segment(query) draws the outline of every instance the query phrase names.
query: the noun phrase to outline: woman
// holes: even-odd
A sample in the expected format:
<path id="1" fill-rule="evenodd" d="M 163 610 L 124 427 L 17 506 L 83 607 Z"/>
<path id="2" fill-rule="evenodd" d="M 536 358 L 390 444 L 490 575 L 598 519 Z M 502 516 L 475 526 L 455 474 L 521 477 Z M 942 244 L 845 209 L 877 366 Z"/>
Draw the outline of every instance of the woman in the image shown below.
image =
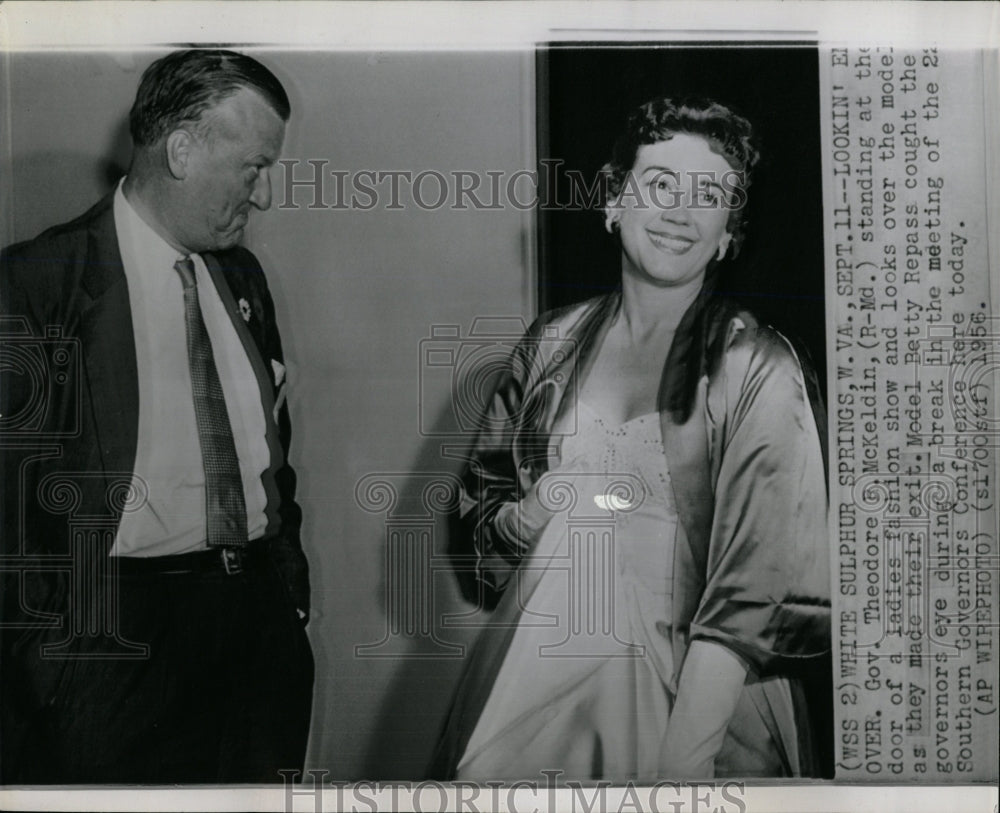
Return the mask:
<path id="1" fill-rule="evenodd" d="M 502 594 L 490 626 L 482 633 L 464 676 L 438 752 L 437 774 L 464 779 L 526 779 L 556 769 L 563 779 L 651 780 L 816 774 L 800 678 L 802 665 L 823 658 L 829 647 L 829 586 L 822 414 L 812 383 L 787 339 L 713 292 L 717 265 L 740 248 L 749 178 L 758 159 L 748 122 L 719 103 L 657 99 L 636 110 L 604 170 L 608 181 L 606 227 L 621 238 L 621 291 L 540 317 L 512 356 L 472 452 L 462 509 L 482 584 Z"/>

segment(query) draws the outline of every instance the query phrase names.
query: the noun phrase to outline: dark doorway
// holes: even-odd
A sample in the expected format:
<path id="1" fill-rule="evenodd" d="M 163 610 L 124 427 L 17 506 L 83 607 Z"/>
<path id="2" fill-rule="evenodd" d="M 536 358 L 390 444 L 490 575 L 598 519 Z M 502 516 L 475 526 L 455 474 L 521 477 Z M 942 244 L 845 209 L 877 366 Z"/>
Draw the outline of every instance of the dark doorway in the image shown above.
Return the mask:
<path id="1" fill-rule="evenodd" d="M 558 45 L 538 50 L 538 127 L 540 168 L 541 206 L 539 212 L 539 306 L 542 311 L 589 298 L 617 287 L 620 271 L 618 242 L 604 231 L 599 201 L 588 210 L 559 206 L 567 192 L 560 185 L 566 171 L 575 171 L 590 183 L 607 159 L 630 111 L 655 96 L 707 96 L 726 104 L 752 121 L 762 154 L 749 195 L 747 237 L 740 256 L 729 264 L 720 287 L 791 338 L 797 338 L 809 353 L 823 387 L 826 381 L 821 162 L 818 49 L 813 44 L 737 45 L 722 43 L 616 45 Z"/>

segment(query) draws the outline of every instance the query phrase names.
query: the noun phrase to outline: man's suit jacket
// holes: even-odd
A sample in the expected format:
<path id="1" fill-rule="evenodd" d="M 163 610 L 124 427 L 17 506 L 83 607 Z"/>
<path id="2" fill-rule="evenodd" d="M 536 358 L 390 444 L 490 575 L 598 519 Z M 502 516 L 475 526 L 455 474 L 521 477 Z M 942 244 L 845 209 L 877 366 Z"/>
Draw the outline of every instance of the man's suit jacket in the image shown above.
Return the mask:
<path id="1" fill-rule="evenodd" d="M 68 638 L 67 599 L 79 561 L 67 566 L 72 544 L 86 556 L 106 557 L 123 511 L 129 508 L 127 493 L 136 458 L 139 404 L 137 366 L 128 291 L 114 223 L 113 195 L 109 195 L 78 219 L 48 230 L 33 240 L 10 247 L 0 257 L 0 374 L 0 454 L 3 460 L 0 511 L 2 518 L 2 614 L 0 622 L 0 672 L 5 704 L 44 705 L 56 691 L 64 660 L 39 657 L 39 646 Z M 272 466 L 264 478 L 268 499 L 267 549 L 284 577 L 295 606 L 308 611 L 309 593 L 307 565 L 299 540 L 301 513 L 294 499 L 295 474 L 287 462 L 289 423 L 282 396 L 283 358 L 273 305 L 262 269 L 253 254 L 242 248 L 202 255 L 257 374 L 267 420 Z"/>

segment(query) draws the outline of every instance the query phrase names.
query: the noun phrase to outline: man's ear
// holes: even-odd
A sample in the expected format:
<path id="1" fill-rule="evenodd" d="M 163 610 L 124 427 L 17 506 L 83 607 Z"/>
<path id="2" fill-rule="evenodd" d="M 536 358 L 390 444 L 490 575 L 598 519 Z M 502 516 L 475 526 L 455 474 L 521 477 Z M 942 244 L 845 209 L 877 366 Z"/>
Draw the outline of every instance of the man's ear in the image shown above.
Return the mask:
<path id="1" fill-rule="evenodd" d="M 167 165 L 172 176 L 178 180 L 183 180 L 188 174 L 194 140 L 192 134 L 182 128 L 170 133 L 166 138 L 165 145 Z"/>

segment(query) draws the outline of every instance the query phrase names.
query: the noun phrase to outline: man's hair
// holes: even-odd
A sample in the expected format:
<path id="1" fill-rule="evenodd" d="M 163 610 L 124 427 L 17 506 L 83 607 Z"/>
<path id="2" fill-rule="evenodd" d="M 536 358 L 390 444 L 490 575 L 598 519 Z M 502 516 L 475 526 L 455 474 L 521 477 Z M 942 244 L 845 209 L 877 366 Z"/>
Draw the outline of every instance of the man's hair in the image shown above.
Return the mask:
<path id="1" fill-rule="evenodd" d="M 612 158 L 602 169 L 610 198 L 617 198 L 635 164 L 639 147 L 665 141 L 680 133 L 701 136 L 739 173 L 739 187 L 744 194 L 750 185 L 754 168 L 760 157 L 754 138 L 753 129 L 749 121 L 721 103 L 705 98 L 672 99 L 663 97 L 654 99 L 642 105 L 630 115 L 623 131 L 613 147 Z M 732 255 L 736 255 L 744 237 L 744 212 L 741 206 L 731 210 L 728 229 L 732 235 Z"/>
<path id="2" fill-rule="evenodd" d="M 225 50 L 196 49 L 174 52 L 152 63 L 143 73 L 129 117 L 131 137 L 136 148 L 153 145 L 182 124 L 199 125 L 204 113 L 244 87 L 253 90 L 261 95 L 284 122 L 290 117 L 290 105 L 286 92 L 277 78 L 263 65 L 250 57 Z"/>

